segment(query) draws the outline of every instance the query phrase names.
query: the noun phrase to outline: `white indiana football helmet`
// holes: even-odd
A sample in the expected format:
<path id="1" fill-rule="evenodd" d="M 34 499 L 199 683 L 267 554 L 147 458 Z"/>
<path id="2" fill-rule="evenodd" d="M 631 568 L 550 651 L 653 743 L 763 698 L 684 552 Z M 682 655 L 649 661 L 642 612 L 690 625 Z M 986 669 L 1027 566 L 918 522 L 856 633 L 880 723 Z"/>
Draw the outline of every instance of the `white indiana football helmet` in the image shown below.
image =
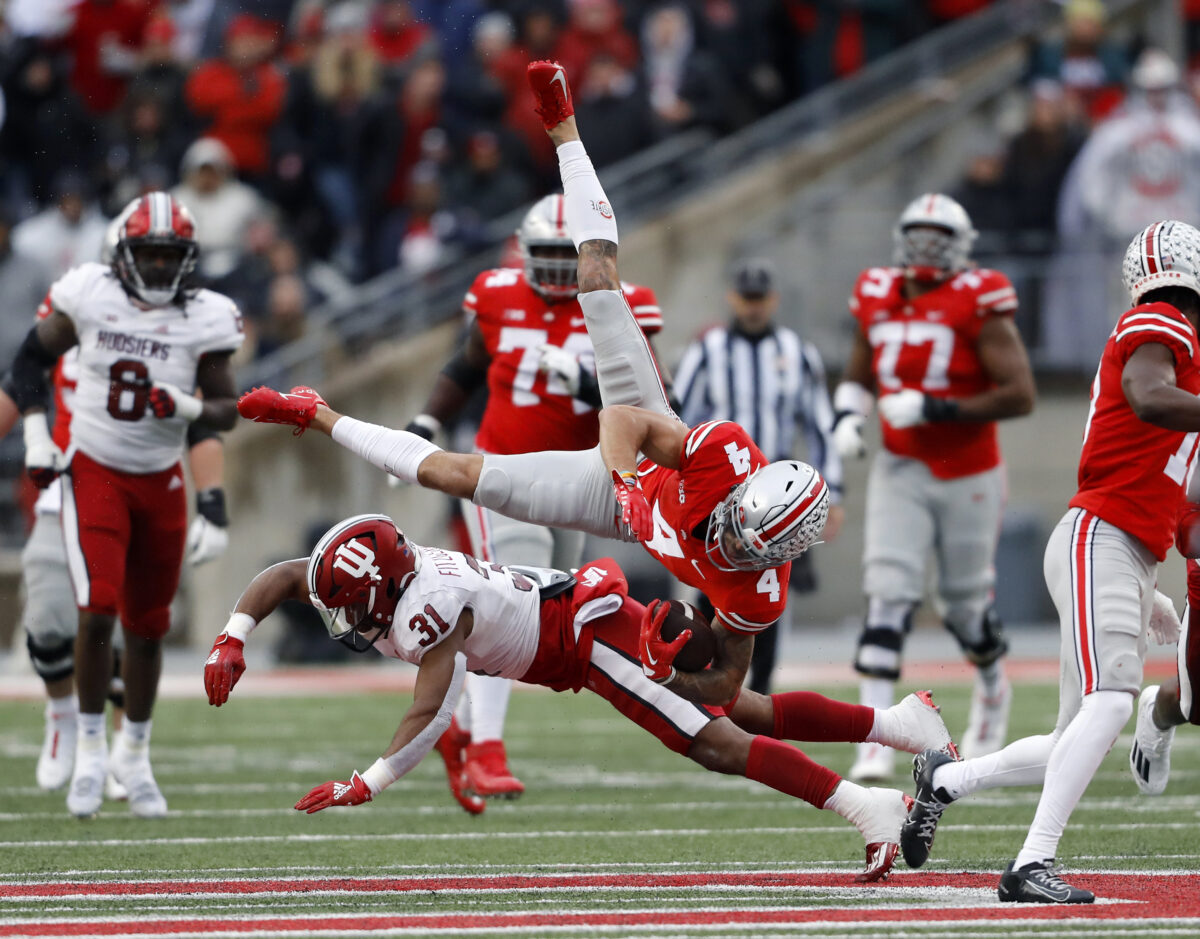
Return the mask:
<path id="1" fill-rule="evenodd" d="M 919 281 L 939 282 L 970 266 L 970 251 L 978 234 L 964 208 L 954 198 L 938 193 L 927 193 L 912 201 L 901 214 L 893 231 L 895 249 L 894 262 L 904 268 L 905 275 Z"/>
<path id="2" fill-rule="evenodd" d="M 723 571 L 749 571 L 778 567 L 798 557 L 816 542 L 824 528 L 829 506 L 829 488 L 814 466 L 795 460 L 785 460 L 768 464 L 736 486 L 710 516 L 705 545 L 706 554 L 713 565 Z"/>
<path id="3" fill-rule="evenodd" d="M 1136 306 L 1147 292 L 1161 287 L 1172 286 L 1184 287 L 1200 294 L 1200 232 L 1194 227 L 1178 220 L 1163 220 L 1150 225 L 1133 238 L 1126 251 L 1122 267 L 1123 282 L 1130 294 L 1131 302 Z"/>
<path id="4" fill-rule="evenodd" d="M 558 193 L 540 199 L 528 212 L 516 232 L 528 284 L 550 303 L 573 299 L 577 294 L 577 252 L 566 223 L 564 197 Z"/>

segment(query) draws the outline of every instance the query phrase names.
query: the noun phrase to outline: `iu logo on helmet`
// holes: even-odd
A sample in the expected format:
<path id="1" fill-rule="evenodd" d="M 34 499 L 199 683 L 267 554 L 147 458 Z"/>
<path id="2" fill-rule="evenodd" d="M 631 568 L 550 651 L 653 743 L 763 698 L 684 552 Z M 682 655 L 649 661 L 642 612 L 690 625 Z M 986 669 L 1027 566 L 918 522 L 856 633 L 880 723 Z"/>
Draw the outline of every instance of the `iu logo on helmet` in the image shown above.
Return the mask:
<path id="1" fill-rule="evenodd" d="M 375 553 L 371 548 L 358 539 L 353 539 L 341 545 L 336 550 L 332 567 L 347 572 L 353 579 L 369 578 L 373 580 L 378 579 L 380 572 L 379 567 L 375 565 Z"/>

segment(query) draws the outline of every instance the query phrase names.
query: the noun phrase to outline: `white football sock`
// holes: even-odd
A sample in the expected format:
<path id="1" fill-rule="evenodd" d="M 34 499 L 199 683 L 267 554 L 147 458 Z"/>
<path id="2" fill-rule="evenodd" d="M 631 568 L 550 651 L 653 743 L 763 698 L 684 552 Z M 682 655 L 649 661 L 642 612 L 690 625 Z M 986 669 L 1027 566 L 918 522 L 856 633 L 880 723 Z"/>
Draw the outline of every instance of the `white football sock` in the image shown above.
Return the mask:
<path id="1" fill-rule="evenodd" d="M 81 711 L 78 715 L 78 727 L 79 735 L 78 739 L 81 745 L 86 744 L 90 747 L 98 741 L 102 743 L 106 743 L 105 728 L 105 716 L 103 712 L 96 714 Z"/>
<path id="2" fill-rule="evenodd" d="M 408 483 L 416 483 L 418 466 L 432 453 L 440 452 L 441 448 L 415 434 L 402 430 L 395 430 L 347 417 L 340 417 L 334 425 L 331 435 L 333 440 L 378 467 Z"/>
<path id="3" fill-rule="evenodd" d="M 944 788 L 953 799 L 958 799 L 977 791 L 999 787 L 1038 784 L 1045 778 L 1047 764 L 1056 739 L 1053 734 L 1022 738 L 992 754 L 964 761 L 944 764 L 935 771 L 933 779 L 935 787 Z"/>
<path id="4" fill-rule="evenodd" d="M 996 697 L 1002 689 L 1005 682 L 1005 674 L 1002 658 L 986 666 L 979 667 L 978 675 L 983 693 L 990 698 Z"/>
<path id="5" fill-rule="evenodd" d="M 73 693 L 62 697 L 47 699 L 46 716 L 55 721 L 77 721 L 78 709 L 78 697 Z"/>
<path id="6" fill-rule="evenodd" d="M 1014 863 L 1014 869 L 1035 861 L 1051 859 L 1056 856 L 1057 847 L 1071 814 L 1102 761 L 1114 744 L 1133 711 L 1133 695 L 1118 691 L 1098 691 L 1085 696 L 1078 711 L 1055 745 L 1049 759 L 1042 793 L 1034 819 L 1024 844 Z"/>
<path id="7" fill-rule="evenodd" d="M 886 710 L 894 704 L 894 692 L 895 682 L 890 679 L 874 677 L 865 677 L 860 680 L 860 704 L 880 710 Z"/>
<path id="8" fill-rule="evenodd" d="M 512 684 L 511 679 L 472 674 L 467 677 L 468 697 L 470 701 L 471 715 L 470 720 L 472 743 L 477 743 L 488 740 L 499 740 L 503 738 L 503 730 Z"/>
<path id="9" fill-rule="evenodd" d="M 576 247 L 589 240 L 603 240 L 618 243 L 617 227 L 613 211 L 592 164 L 581 141 L 570 141 L 557 147 L 560 175 L 563 183 L 566 223 Z"/>
<path id="10" fill-rule="evenodd" d="M 122 725 L 121 732 L 129 749 L 138 749 L 148 747 L 151 733 L 152 719 L 139 722 L 132 721 L 126 718 Z"/>

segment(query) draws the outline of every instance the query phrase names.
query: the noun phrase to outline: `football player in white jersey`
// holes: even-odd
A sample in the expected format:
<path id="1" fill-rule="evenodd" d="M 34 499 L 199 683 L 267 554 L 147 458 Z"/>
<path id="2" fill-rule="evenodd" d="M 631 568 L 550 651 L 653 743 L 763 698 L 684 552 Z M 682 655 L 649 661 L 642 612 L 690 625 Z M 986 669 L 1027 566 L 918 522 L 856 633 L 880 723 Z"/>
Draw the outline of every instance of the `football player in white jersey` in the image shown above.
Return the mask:
<path id="1" fill-rule="evenodd" d="M 74 656 L 79 709 L 76 755 L 66 806 L 74 816 L 89 817 L 99 809 L 109 759 L 102 719 L 111 666 L 111 634 L 119 613 L 125 641 L 126 718 L 113 746 L 112 773 L 128 790 L 131 812 L 142 817 L 162 817 L 167 808 L 148 761 L 151 718 L 161 665 L 161 641 L 169 627 L 169 607 L 178 585 L 188 525 L 181 459 L 187 426 L 196 421 L 218 429 L 230 429 L 236 420 L 235 387 L 228 359 L 243 341 L 241 316 L 228 297 L 187 286 L 199 252 L 190 212 L 167 193 L 143 195 L 121 213 L 112 265 L 89 263 L 74 267 L 50 288 L 50 313 L 33 328 L 19 349 L 3 387 L 25 418 L 26 467 L 35 483 L 44 486 L 64 472 L 62 523 L 79 620 Z M 79 375 L 66 454 L 55 445 L 46 422 L 47 372 L 63 353 L 79 348 Z"/>
<path id="2" fill-rule="evenodd" d="M 205 664 L 205 685 L 211 705 L 222 706 L 245 669 L 244 644 L 251 631 L 285 599 L 309 603 L 320 612 L 332 636 L 419 666 L 413 700 L 384 755 L 361 774 L 317 786 L 294 805 L 303 812 L 365 803 L 412 769 L 432 748 L 450 723 L 466 671 L 495 675 L 561 691 L 588 688 L 674 751 L 715 772 L 743 776 L 843 816 L 858 828 L 867 842 L 867 865 L 860 882 L 886 878 L 896 853 L 897 816 L 861 787 L 817 766 L 799 749 L 779 741 L 771 699 L 748 690 L 728 709 L 713 709 L 688 701 L 643 672 L 637 652 L 644 621 L 661 619 L 655 603 L 647 608 L 629 597 L 624 574 L 610 557 L 586 563 L 574 576 L 554 570 L 499 566 L 460 553 L 412 544 L 386 515 L 361 515 L 336 523 L 321 539 L 309 557 L 282 562 L 258 574 L 243 594 Z M 909 750 L 922 738 L 949 747 L 949 734 L 934 708 L 918 706 L 909 706 L 860 713 L 873 735 Z M 844 706 L 812 694 L 805 740 L 848 739 L 830 731 L 843 720 L 821 711 Z M 691 638 L 687 629 L 673 641 L 672 656 Z"/>

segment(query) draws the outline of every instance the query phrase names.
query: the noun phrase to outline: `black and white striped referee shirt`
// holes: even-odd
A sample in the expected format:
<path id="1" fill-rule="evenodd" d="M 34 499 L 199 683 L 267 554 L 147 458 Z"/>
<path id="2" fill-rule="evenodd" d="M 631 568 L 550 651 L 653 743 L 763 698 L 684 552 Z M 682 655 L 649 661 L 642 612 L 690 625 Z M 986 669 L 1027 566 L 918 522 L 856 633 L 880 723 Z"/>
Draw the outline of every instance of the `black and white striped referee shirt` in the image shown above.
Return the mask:
<path id="1" fill-rule="evenodd" d="M 804 428 L 808 462 L 817 467 L 828 484 L 834 501 L 840 501 L 843 479 L 842 463 L 832 440 L 833 412 L 821 356 L 813 344 L 803 341 L 793 329 L 773 324 L 763 333 L 753 337 L 732 326 L 711 328 L 686 349 L 674 376 L 674 393 L 681 404 L 680 416 L 690 427 L 707 420 L 731 420 L 743 426 L 770 461 L 795 457 L 796 429 Z"/>

